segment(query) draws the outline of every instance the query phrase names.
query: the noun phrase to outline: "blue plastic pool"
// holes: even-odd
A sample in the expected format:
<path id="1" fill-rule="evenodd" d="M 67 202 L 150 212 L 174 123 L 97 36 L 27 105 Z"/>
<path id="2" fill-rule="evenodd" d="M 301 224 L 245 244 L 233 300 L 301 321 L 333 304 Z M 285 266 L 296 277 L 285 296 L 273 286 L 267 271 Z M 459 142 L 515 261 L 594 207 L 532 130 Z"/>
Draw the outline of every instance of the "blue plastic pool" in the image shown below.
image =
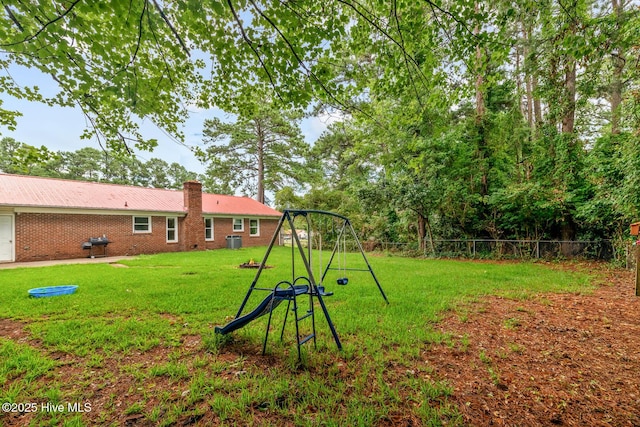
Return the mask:
<path id="1" fill-rule="evenodd" d="M 36 288 L 30 289 L 28 292 L 30 296 L 38 298 L 65 295 L 74 293 L 78 287 L 77 285 L 63 285 L 61 286 L 56 286 Z"/>

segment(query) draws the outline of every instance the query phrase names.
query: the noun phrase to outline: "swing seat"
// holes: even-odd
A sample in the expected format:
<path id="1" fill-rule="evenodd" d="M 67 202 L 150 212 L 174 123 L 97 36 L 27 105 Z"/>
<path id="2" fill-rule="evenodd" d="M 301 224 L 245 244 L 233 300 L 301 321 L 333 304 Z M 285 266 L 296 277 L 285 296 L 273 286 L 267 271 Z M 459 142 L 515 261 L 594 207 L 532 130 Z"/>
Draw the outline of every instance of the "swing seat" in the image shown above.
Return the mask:
<path id="1" fill-rule="evenodd" d="M 346 277 L 342 277 L 344 278 L 338 278 L 337 280 L 337 284 L 340 285 L 347 285 L 348 283 L 348 278 Z"/>

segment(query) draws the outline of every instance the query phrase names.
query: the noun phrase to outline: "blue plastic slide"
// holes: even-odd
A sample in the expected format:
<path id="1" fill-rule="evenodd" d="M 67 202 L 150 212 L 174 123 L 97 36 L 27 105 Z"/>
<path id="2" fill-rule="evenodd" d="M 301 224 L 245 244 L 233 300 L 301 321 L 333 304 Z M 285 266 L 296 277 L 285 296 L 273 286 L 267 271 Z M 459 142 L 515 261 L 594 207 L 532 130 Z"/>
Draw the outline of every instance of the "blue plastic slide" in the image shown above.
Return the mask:
<path id="1" fill-rule="evenodd" d="M 294 289 L 287 288 L 283 289 L 277 289 L 274 294 L 269 295 L 252 311 L 243 316 L 236 318 L 223 327 L 215 326 L 215 333 L 222 334 L 227 334 L 243 327 L 254 320 L 272 311 L 283 301 L 292 299 L 295 291 L 295 296 L 308 293 L 308 286 L 304 285 L 301 286 L 295 286 Z"/>

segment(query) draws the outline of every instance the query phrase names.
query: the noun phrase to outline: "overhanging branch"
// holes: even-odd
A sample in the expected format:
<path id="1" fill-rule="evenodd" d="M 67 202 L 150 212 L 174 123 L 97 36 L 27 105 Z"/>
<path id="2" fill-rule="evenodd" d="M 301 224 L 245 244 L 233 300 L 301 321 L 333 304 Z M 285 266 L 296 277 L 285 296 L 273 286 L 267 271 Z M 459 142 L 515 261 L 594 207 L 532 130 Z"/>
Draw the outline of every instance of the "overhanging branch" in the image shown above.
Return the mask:
<path id="1" fill-rule="evenodd" d="M 34 39 L 47 29 L 47 27 L 64 18 L 81 0 L 75 0 L 63 13 L 57 16 L 53 19 L 47 22 L 35 33 L 30 36 L 25 37 L 23 40 L 16 42 L 5 44 L 1 44 L 0 46 L 6 46 L 4 47 L 19 45 L 30 41 Z M 24 31 L 22 26 L 20 25 L 15 16 L 5 4 L 5 9 L 9 15 L 12 20 L 21 31 Z"/>
<path id="2" fill-rule="evenodd" d="M 184 42 L 173 26 L 156 0 L 153 0 L 154 5 L 162 18 L 176 38 L 180 44 L 185 53 L 190 57 L 190 53 Z"/>
<path id="3" fill-rule="evenodd" d="M 275 83 L 271 74 L 263 60 L 262 57 L 256 48 L 253 42 L 247 35 L 244 29 L 244 27 L 231 1 L 232 0 L 227 0 L 227 4 L 228 4 L 241 33 L 242 38 L 249 46 L 254 53 L 261 65 L 261 66 L 265 72 L 276 95 L 281 101 L 282 98 Z"/>

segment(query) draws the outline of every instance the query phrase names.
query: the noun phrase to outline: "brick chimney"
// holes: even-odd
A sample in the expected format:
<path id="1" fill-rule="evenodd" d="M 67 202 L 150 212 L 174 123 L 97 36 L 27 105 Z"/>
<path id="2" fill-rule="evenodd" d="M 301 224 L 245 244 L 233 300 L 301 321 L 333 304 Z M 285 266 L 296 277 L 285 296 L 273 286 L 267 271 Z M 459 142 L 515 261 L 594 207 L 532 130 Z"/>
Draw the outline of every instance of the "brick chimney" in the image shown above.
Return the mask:
<path id="1" fill-rule="evenodd" d="M 205 245 L 204 222 L 202 214 L 202 186 L 200 182 L 196 181 L 188 181 L 183 184 L 184 207 L 186 214 L 183 224 L 182 248 L 184 251 L 195 250 L 205 250 Z"/>

